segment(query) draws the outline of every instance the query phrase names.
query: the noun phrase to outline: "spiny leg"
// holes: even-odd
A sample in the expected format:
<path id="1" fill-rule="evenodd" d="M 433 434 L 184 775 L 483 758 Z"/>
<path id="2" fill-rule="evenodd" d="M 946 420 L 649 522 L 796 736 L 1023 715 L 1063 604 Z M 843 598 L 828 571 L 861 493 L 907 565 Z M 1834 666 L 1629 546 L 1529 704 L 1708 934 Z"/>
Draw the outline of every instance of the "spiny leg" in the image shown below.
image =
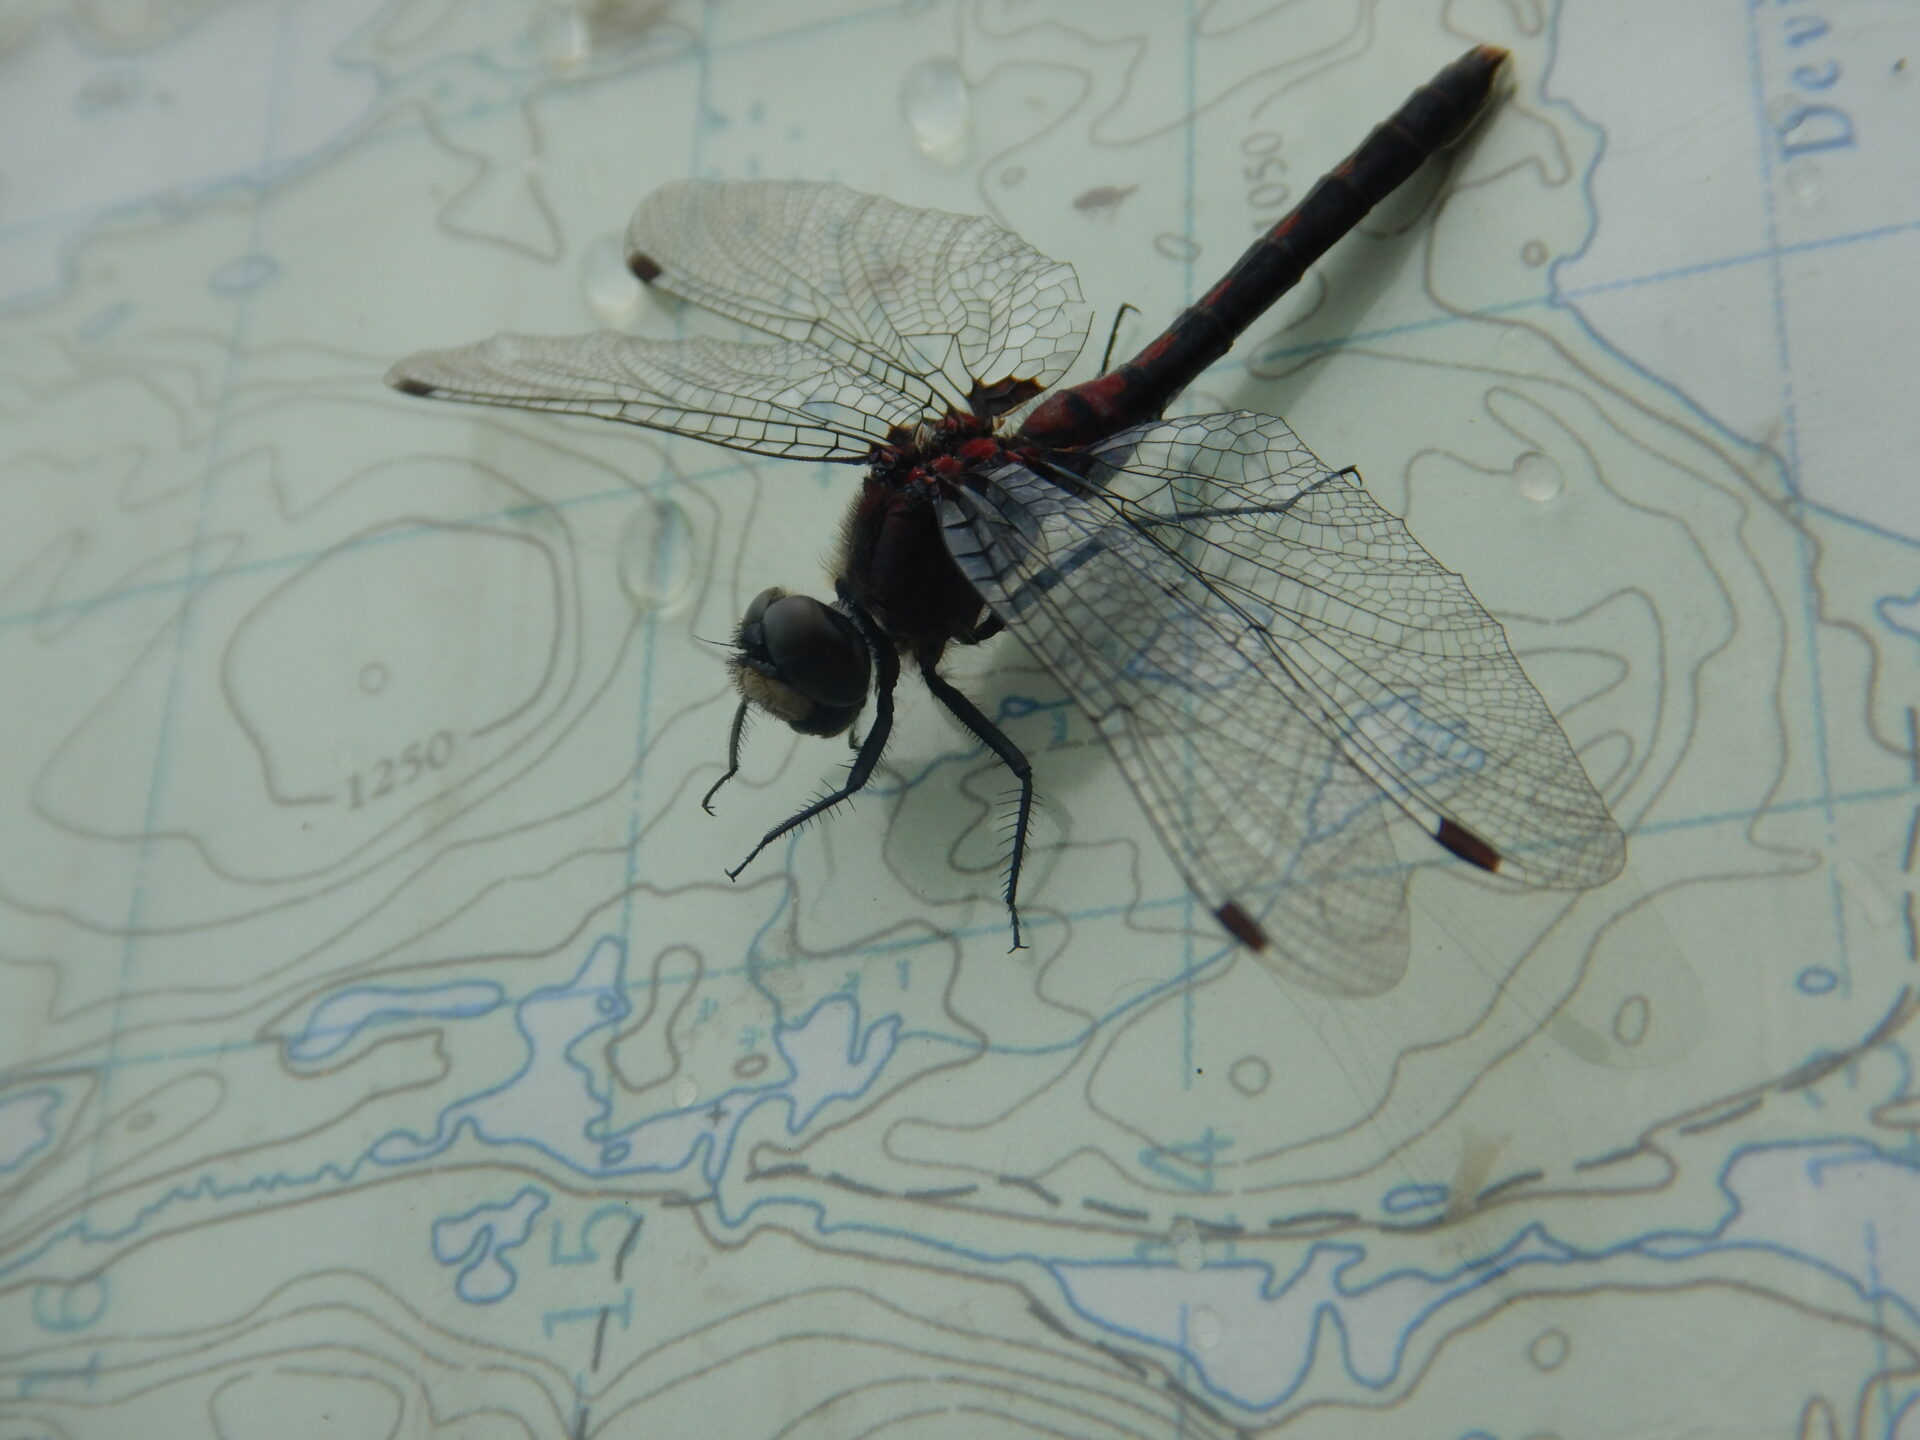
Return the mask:
<path id="1" fill-rule="evenodd" d="M 731 726 L 728 745 L 728 768 L 709 790 L 701 800 L 702 808 L 710 815 L 715 814 L 711 802 L 720 789 L 738 773 L 742 740 L 750 708 L 749 703 L 743 699 L 736 710 Z"/>
<path id="2" fill-rule="evenodd" d="M 1033 793 L 1031 765 L 1023 753 L 972 701 L 937 673 L 933 659 L 923 656 L 919 661 L 922 678 L 928 689 L 959 721 L 1001 760 L 1019 781 L 1020 788 L 1005 896 L 1013 932 L 1013 950 L 1025 948 L 1021 940 L 1017 892 L 1028 832 Z"/>
<path id="3" fill-rule="evenodd" d="M 725 872 L 734 880 L 768 845 L 857 793 L 868 783 L 888 740 L 893 716 L 893 696 L 899 676 L 898 652 L 877 633 L 863 612 L 850 608 L 849 613 L 870 645 L 877 667 L 874 719 L 856 755 L 844 786 L 818 799 L 770 831 L 759 842 L 739 865 Z"/>

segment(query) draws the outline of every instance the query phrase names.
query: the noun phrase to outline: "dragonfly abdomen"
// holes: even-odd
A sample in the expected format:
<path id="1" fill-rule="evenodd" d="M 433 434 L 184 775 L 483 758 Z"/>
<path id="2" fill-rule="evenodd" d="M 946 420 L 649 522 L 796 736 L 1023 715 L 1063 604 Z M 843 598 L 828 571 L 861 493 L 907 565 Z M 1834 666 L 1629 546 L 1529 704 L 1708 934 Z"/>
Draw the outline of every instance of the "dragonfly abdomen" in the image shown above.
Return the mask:
<path id="1" fill-rule="evenodd" d="M 1133 358 L 1095 380 L 1055 392 L 1025 420 L 1021 440 L 1044 447 L 1062 449 L 1090 444 L 1125 427 L 1159 417 L 1169 402 L 1230 349 L 1235 340 L 1302 277 L 1309 267 L 1436 152 L 1457 140 L 1488 101 L 1508 52 L 1485 44 L 1467 52 L 1418 89 L 1333 171 L 1321 178 L 1303 200 L 1246 251 L 1224 278 Z"/>

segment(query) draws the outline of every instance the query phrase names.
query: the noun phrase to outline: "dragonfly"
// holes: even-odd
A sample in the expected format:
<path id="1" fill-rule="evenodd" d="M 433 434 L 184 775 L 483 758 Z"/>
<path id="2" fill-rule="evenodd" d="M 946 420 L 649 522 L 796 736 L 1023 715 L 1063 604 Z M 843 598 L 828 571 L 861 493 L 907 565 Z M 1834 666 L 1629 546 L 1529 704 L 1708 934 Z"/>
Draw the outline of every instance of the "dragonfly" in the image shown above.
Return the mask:
<path id="1" fill-rule="evenodd" d="M 730 878 L 776 841 L 861 792 L 888 745 L 902 664 L 1018 781 L 1003 894 L 1016 950 L 1023 947 L 1018 893 L 1034 804 L 1033 766 L 997 723 L 940 672 L 946 651 L 1009 633 L 1021 640 L 1102 737 L 1189 890 L 1227 932 L 1284 975 L 1321 990 L 1362 995 L 1390 988 L 1406 966 L 1408 873 L 1389 836 L 1404 815 L 1461 863 L 1543 888 L 1596 887 L 1622 870 L 1625 840 L 1548 705 L 1523 672 L 1498 621 L 1367 492 L 1356 469 L 1323 465 L 1280 418 L 1247 410 L 1164 419 L 1162 412 L 1337 240 L 1435 153 L 1460 138 L 1491 98 L 1507 52 L 1480 45 L 1439 71 L 1138 355 L 1081 384 L 1055 389 L 1083 348 L 1091 322 L 1075 273 L 990 219 L 911 207 L 828 182 L 672 182 L 642 201 L 626 232 L 628 267 L 645 285 L 767 337 L 650 339 L 612 331 L 553 338 L 509 334 L 400 360 L 387 383 L 416 396 L 589 416 L 689 436 L 754 454 L 865 467 L 843 525 L 831 601 L 768 587 L 745 608 L 728 659 L 738 695 L 724 772 L 702 806 L 738 771 L 748 718 L 762 712 L 809 736 L 845 736 L 855 752 L 844 781 L 767 832 Z"/>

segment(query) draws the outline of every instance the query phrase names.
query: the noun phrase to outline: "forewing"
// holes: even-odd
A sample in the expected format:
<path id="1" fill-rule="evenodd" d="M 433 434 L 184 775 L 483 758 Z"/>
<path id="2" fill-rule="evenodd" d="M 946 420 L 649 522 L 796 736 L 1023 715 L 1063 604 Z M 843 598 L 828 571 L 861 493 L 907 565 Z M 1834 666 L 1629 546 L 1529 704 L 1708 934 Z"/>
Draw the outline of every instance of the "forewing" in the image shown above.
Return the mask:
<path id="1" fill-rule="evenodd" d="M 1151 543 L 1128 551 L 1194 624 L 1230 643 L 1265 678 L 1274 707 L 1306 715 L 1386 796 L 1462 857 L 1535 885 L 1579 888 L 1605 883 L 1625 864 L 1623 836 L 1545 701 L 1523 672 L 1498 621 L 1364 489 L 1355 473 L 1329 471 L 1278 418 L 1241 412 L 1158 422 L 1116 435 L 1091 451 L 1104 462 L 1090 477 L 1102 493 L 1093 506 Z"/>
<path id="2" fill-rule="evenodd" d="M 744 342 L 707 339 L 647 340 L 605 331 L 571 337 L 535 337 L 505 334 L 460 348 L 417 353 L 390 369 L 386 383 L 411 393 L 515 408 L 585 414 L 676 433 L 763 455 L 844 461 L 861 459 L 896 425 L 912 425 L 923 414 L 921 402 L 862 371 L 849 367 L 804 342 Z"/>
<path id="3" fill-rule="evenodd" d="M 1063 375 L 1082 347 L 1090 318 L 1072 268 L 1045 256 L 991 220 L 907 206 L 831 183 L 790 181 L 678 182 L 662 186 L 641 203 L 628 228 L 629 264 L 642 279 L 686 300 L 785 339 L 808 342 L 907 394 L 921 394 L 935 412 L 965 407 L 976 388 L 1023 381 L 1046 387 Z"/>
<path id="4" fill-rule="evenodd" d="M 1115 507 L 1098 498 L 1080 499 L 1015 464 L 943 502 L 941 517 L 950 551 L 982 598 L 1066 688 L 1102 734 L 1192 892 L 1279 972 L 1316 988 L 1351 995 L 1388 989 L 1403 973 L 1407 957 L 1406 874 L 1388 839 L 1384 797 L 1307 716 L 1277 695 L 1236 617 L 1204 592 L 1188 597 L 1187 574 Z"/>

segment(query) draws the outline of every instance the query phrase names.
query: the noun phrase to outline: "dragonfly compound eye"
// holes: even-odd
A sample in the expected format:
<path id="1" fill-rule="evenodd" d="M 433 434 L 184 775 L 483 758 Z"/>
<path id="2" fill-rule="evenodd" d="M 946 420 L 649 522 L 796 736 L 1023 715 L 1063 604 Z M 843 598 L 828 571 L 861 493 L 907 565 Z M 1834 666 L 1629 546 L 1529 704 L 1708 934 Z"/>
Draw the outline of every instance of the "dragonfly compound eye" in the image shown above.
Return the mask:
<path id="1" fill-rule="evenodd" d="M 751 601 L 739 627 L 734 671 L 744 698 L 805 734 L 827 736 L 841 733 L 854 721 L 868 694 L 872 661 L 865 640 L 847 616 L 814 599 L 770 588 Z"/>
<path id="2" fill-rule="evenodd" d="M 785 595 L 768 604 L 760 621 L 768 655 L 782 681 L 820 704 L 834 707 L 857 706 L 865 697 L 869 686 L 871 661 L 865 641 L 847 617 L 810 597 Z"/>

